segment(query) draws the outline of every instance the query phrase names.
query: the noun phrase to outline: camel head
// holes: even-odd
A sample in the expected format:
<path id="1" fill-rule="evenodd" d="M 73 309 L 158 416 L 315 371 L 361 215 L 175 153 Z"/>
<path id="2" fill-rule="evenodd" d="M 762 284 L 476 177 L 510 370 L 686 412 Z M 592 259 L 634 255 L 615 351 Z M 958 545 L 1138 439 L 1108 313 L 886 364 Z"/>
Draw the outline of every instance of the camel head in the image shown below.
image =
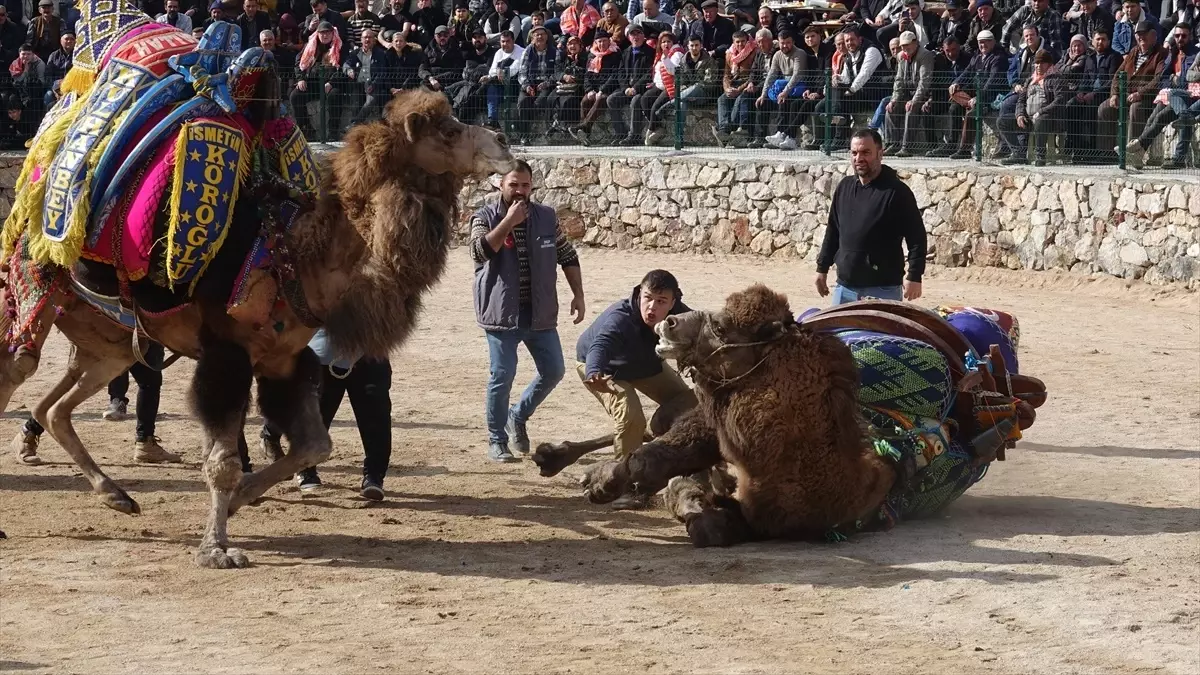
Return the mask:
<path id="1" fill-rule="evenodd" d="M 493 173 L 505 174 L 515 168 L 515 161 L 504 135 L 478 126 L 464 124 L 455 118 L 449 102 L 444 94 L 418 88 L 397 95 L 386 105 L 382 122 L 399 138 L 396 145 L 405 148 L 403 161 L 430 175 L 452 175 L 459 178 L 484 177 Z"/>
<path id="2" fill-rule="evenodd" d="M 760 365 L 769 346 L 784 336 L 794 321 L 786 296 L 774 292 L 760 283 L 728 296 L 724 308 L 718 312 L 694 311 L 668 317 L 654 328 L 660 339 L 655 351 L 662 357 L 676 359 L 680 369 L 692 369 L 703 381 L 726 382 L 746 376 Z"/>

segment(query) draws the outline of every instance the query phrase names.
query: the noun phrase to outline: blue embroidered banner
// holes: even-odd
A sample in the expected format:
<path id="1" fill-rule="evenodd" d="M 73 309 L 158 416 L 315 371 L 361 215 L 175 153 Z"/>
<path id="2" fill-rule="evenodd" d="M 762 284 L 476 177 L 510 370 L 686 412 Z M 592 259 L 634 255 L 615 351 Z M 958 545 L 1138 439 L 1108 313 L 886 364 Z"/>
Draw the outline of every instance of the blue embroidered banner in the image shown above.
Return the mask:
<path id="1" fill-rule="evenodd" d="M 315 162 L 308 143 L 306 139 L 298 126 L 294 126 L 291 132 L 279 146 L 280 170 L 286 180 L 296 188 L 313 195 L 317 192 L 319 181 Z"/>
<path id="2" fill-rule="evenodd" d="M 189 284 L 189 294 L 219 249 L 228 231 L 240 184 L 240 177 L 249 167 L 244 163 L 246 142 L 242 131 L 236 127 L 211 119 L 202 119 L 184 124 L 177 139 L 174 180 L 171 195 L 167 241 L 167 269 L 168 285 L 173 289 L 179 284 Z"/>

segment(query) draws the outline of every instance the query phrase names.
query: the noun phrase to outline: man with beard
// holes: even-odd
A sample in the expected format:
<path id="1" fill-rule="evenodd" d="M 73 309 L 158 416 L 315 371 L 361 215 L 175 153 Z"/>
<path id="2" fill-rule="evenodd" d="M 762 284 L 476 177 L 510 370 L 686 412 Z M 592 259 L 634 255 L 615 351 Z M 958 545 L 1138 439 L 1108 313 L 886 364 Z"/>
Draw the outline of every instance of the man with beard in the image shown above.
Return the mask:
<path id="1" fill-rule="evenodd" d="M 837 266 L 837 282 L 833 289 L 832 303 L 836 305 L 870 297 L 894 300 L 915 300 L 921 297 L 927 245 L 922 216 L 912 192 L 891 167 L 883 165 L 882 139 L 875 130 L 861 129 L 852 134 L 850 150 L 853 175 L 842 178 L 832 198 L 827 226 L 817 260 L 816 289 L 822 297 L 830 295 L 827 274 L 831 266 Z M 905 255 L 901 245 L 902 240 L 907 248 L 908 271 L 905 276 Z"/>
<path id="2" fill-rule="evenodd" d="M 157 23 L 162 23 L 173 26 L 186 33 L 190 33 L 193 27 L 192 22 L 192 18 L 187 14 L 180 11 L 180 4 L 179 0 L 168 0 L 165 4 L 165 13 L 159 15 L 156 19 Z"/>
<path id="3" fill-rule="evenodd" d="M 484 89 L 480 81 L 488 75 L 497 49 L 487 44 L 486 36 L 481 28 L 475 28 L 470 38 L 470 47 L 464 54 L 464 65 L 462 80 L 450 86 L 446 92 L 452 101 L 456 117 L 467 122 L 473 122 L 481 111 L 484 103 Z"/>
<path id="4" fill-rule="evenodd" d="M 425 48 L 425 59 L 420 69 L 419 74 L 422 83 L 431 90 L 445 92 L 447 88 L 461 79 L 461 75 L 465 62 L 462 52 L 452 47 L 448 27 L 444 25 L 435 28 L 433 41 Z"/>

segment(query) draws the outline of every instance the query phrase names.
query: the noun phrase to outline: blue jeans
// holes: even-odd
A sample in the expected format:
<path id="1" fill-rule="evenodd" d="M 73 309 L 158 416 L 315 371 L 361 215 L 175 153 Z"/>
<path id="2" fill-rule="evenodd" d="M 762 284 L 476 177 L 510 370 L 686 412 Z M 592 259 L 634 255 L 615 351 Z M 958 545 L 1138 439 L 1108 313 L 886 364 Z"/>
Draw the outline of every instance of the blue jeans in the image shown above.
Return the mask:
<path id="1" fill-rule="evenodd" d="M 510 331 L 486 331 L 490 362 L 490 372 L 486 400 L 486 416 L 490 442 L 507 443 L 508 437 L 505 427 L 510 413 L 519 422 L 527 421 L 561 380 L 566 370 L 559 336 L 556 329 L 537 330 L 521 327 Z M 534 360 L 537 373 L 515 405 L 509 408 L 510 393 L 518 364 L 517 346 L 523 342 Z M 527 326 L 527 322 L 523 321 L 518 325 Z"/>
<path id="2" fill-rule="evenodd" d="M 903 300 L 903 285 L 852 288 L 845 287 L 836 283 L 832 289 L 832 305 L 838 305 L 868 298 L 872 298 L 892 300 Z"/>
<path id="3" fill-rule="evenodd" d="M 736 128 L 742 128 L 749 131 L 750 121 L 750 107 L 757 98 L 756 94 L 743 93 L 732 99 L 723 93 L 717 98 L 717 128 L 723 132 L 728 132 Z"/>
<path id="4" fill-rule="evenodd" d="M 892 97 L 890 95 L 884 97 L 880 102 L 875 111 L 868 126 L 873 129 L 878 130 L 883 128 L 886 112 L 886 107 L 890 102 Z"/>

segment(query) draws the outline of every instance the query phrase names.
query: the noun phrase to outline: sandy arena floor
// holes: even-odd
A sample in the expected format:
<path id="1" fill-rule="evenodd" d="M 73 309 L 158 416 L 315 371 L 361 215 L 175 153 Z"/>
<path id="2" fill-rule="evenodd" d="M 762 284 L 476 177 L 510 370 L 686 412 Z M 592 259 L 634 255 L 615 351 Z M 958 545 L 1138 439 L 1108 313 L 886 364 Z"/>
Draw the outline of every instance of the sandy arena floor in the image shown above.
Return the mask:
<path id="1" fill-rule="evenodd" d="M 145 515 L 129 518 L 100 506 L 62 451 L 47 436 L 42 467 L 19 466 L 6 446 L 0 466 L 0 526 L 11 538 L 0 543 L 0 672 L 479 672 L 1200 673 L 1200 303 L 1196 295 L 1062 275 L 940 270 L 928 277 L 925 303 L 970 303 L 1012 310 L 1022 322 L 1022 371 L 1045 379 L 1052 396 L 1024 441 L 943 516 L 835 545 L 766 544 L 696 551 L 664 511 L 620 512 L 587 504 L 567 475 L 543 480 L 532 463 L 498 466 L 484 461 L 483 402 L 488 350 L 472 316 L 468 253 L 461 247 L 423 315 L 419 331 L 394 360 L 394 450 L 386 503 L 370 507 L 356 495 L 362 451 L 347 402 L 334 426 L 335 456 L 321 468 L 327 487 L 321 496 L 302 499 L 292 483 L 276 487 L 263 505 L 245 509 L 231 521 L 231 541 L 249 552 L 254 567 L 241 571 L 203 571 L 192 564 L 208 500 L 197 463 L 199 434 L 183 403 L 191 362 L 169 369 L 158 433 L 167 448 L 186 453 L 187 466 L 136 466 L 131 460 L 133 422 L 104 423 L 102 395 L 83 407 L 77 425 L 100 463 L 140 501 Z M 582 252 L 590 318 L 630 289 L 647 269 L 662 265 L 679 275 L 692 306 L 715 307 L 728 292 L 759 280 L 790 294 L 795 311 L 817 303 L 809 264 L 589 251 Z M 534 442 L 604 433 L 607 418 L 571 372 L 530 424 Z M 3 426 L 3 443 L 15 432 L 29 404 L 59 375 L 67 344 L 56 334 L 36 379 L 17 394 Z M 581 326 L 571 326 L 564 308 L 561 332 L 569 364 Z M 523 352 L 518 387 L 528 381 L 530 362 Z"/>

